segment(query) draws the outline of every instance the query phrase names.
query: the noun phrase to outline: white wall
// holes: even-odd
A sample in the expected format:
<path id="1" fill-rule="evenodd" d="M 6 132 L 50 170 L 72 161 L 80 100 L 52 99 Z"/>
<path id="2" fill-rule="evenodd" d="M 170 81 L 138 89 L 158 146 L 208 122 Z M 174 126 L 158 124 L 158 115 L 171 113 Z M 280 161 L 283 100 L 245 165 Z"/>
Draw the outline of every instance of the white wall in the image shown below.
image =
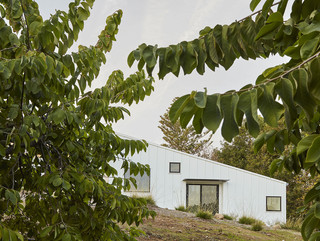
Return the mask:
<path id="1" fill-rule="evenodd" d="M 219 212 L 223 214 L 227 214 L 235 216 L 239 218 L 244 215 L 253 217 L 261 220 L 268 224 L 272 224 L 276 222 L 286 222 L 286 183 L 281 181 L 243 170 L 223 164 L 159 146 L 151 144 L 150 143 L 146 153 L 135 154 L 131 159 L 132 161 L 150 165 L 151 170 L 150 175 L 150 193 L 137 193 L 140 195 L 149 195 L 151 194 L 159 207 L 173 209 L 181 205 L 186 205 L 186 183 L 183 179 L 229 179 L 225 182 L 209 182 L 213 184 L 219 184 Z M 281 211 L 266 211 L 266 196 L 281 196 Z M 181 162 L 181 173 L 169 173 L 169 162 Z M 123 176 L 123 172 L 120 171 L 118 176 Z M 131 195 L 132 191 L 125 194 Z M 120 166 L 115 165 L 118 170 Z"/>

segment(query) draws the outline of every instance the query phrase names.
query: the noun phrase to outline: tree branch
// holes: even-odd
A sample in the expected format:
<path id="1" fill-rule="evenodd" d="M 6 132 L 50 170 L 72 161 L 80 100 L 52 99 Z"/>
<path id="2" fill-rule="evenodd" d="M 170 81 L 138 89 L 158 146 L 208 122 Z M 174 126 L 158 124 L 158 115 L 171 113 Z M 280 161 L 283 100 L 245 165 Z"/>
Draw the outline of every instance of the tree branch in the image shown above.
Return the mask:
<path id="1" fill-rule="evenodd" d="M 243 18 L 238 21 L 236 19 L 236 22 L 241 22 L 246 20 L 246 19 L 251 17 L 255 15 L 260 13 L 261 11 L 262 13 L 262 9 L 259 10 L 251 14 L 246 17 Z M 280 2 L 281 1 L 277 2 L 271 5 L 271 7 L 272 7 L 279 4 Z"/>
<path id="2" fill-rule="evenodd" d="M 282 78 L 288 74 L 294 71 L 295 70 L 300 69 L 302 66 L 316 58 L 320 56 L 320 51 L 318 51 L 318 52 L 302 62 L 298 65 L 284 72 L 280 75 L 276 77 L 270 79 L 266 79 L 263 83 L 258 84 L 248 88 L 239 90 L 240 91 L 234 91 L 233 94 L 238 93 L 246 92 L 259 87 L 268 83 Z M 224 93 L 220 95 L 226 95 L 231 93 Z"/>

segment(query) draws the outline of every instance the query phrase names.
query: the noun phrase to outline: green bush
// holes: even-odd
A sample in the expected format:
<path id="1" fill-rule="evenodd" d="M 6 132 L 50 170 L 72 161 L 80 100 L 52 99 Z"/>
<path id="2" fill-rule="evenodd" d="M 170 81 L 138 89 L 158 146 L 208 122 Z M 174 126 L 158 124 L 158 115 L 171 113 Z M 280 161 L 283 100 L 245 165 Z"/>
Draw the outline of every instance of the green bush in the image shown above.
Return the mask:
<path id="1" fill-rule="evenodd" d="M 213 216 L 212 213 L 211 213 L 207 211 L 206 211 L 201 210 L 197 212 L 196 216 L 203 219 L 212 219 Z"/>
<path id="2" fill-rule="evenodd" d="M 263 222 L 259 221 L 256 221 L 252 226 L 251 230 L 256 231 L 261 231 L 263 228 Z"/>
<path id="3" fill-rule="evenodd" d="M 252 225 L 253 224 L 256 222 L 257 222 L 257 220 L 253 218 L 245 216 L 243 216 L 239 219 L 239 223 L 242 224 Z"/>
<path id="4" fill-rule="evenodd" d="M 229 220 L 233 220 L 233 217 L 229 216 L 230 215 L 223 214 L 224 218 L 224 219 Z"/>
<path id="5" fill-rule="evenodd" d="M 182 205 L 180 206 L 175 208 L 176 210 L 184 212 L 187 212 L 187 209 Z"/>

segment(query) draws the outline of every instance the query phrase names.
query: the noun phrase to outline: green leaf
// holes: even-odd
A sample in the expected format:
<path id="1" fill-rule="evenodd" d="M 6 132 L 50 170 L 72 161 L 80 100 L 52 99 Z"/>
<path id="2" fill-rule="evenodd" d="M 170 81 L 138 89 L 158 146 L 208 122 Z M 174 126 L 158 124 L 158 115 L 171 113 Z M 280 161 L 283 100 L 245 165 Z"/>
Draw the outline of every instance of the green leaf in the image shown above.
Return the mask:
<path id="1" fill-rule="evenodd" d="M 1 143 L 0 145 L 0 155 L 5 156 L 6 154 L 6 149 Z"/>
<path id="2" fill-rule="evenodd" d="M 296 107 L 294 101 L 293 97 L 295 91 L 291 81 L 289 79 L 283 78 L 276 84 L 275 89 L 276 93 L 279 95 L 283 102 L 285 107 L 285 116 L 287 125 L 290 129 L 292 127 L 298 116 Z"/>
<path id="3" fill-rule="evenodd" d="M 56 177 L 53 181 L 52 183 L 55 187 L 60 186 L 63 182 L 63 181 L 60 177 Z"/>
<path id="4" fill-rule="evenodd" d="M 314 54 L 318 46 L 319 40 L 320 38 L 318 37 L 319 38 L 314 38 L 307 41 L 303 44 L 300 50 L 300 54 L 302 59 L 305 60 L 307 59 Z"/>
<path id="5" fill-rule="evenodd" d="M 308 78 L 309 80 L 308 74 L 305 69 L 300 69 L 293 71 L 289 77 L 289 78 L 294 80 L 297 84 L 297 89 L 296 93 L 294 97 L 295 102 L 303 109 L 306 115 L 309 120 L 313 117 L 315 111 L 316 105 L 316 104 L 312 98 L 311 98 L 308 86 Z"/>
<path id="6" fill-rule="evenodd" d="M 305 137 L 298 143 L 296 153 L 297 151 L 297 155 L 299 155 L 305 151 L 309 149 L 313 142 L 315 138 L 319 137 L 319 135 L 317 134 L 312 134 L 314 135 L 310 135 Z"/>
<path id="7" fill-rule="evenodd" d="M 276 159 L 272 161 L 270 165 L 270 175 L 273 176 L 274 174 L 278 169 L 283 160 L 281 159 Z"/>
<path id="8" fill-rule="evenodd" d="M 218 129 L 219 126 L 222 119 L 222 115 L 220 111 L 220 95 L 218 94 L 214 94 L 212 95 L 208 95 L 207 98 L 207 102 L 205 107 L 203 111 L 203 123 L 206 128 L 214 132 Z"/>
<path id="9" fill-rule="evenodd" d="M 7 189 L 6 188 L 5 195 L 6 199 L 11 201 L 12 204 L 15 205 L 17 204 L 18 200 L 14 192 Z"/>
<path id="10" fill-rule="evenodd" d="M 193 126 L 196 132 L 196 133 L 200 134 L 202 131 L 204 127 L 203 123 L 202 122 L 202 118 L 201 120 L 203 113 L 203 109 L 198 109 L 196 113 L 195 114 L 193 121 Z"/>
<path id="11" fill-rule="evenodd" d="M 62 240 L 63 241 L 71 241 L 71 235 L 68 233 L 67 233 L 63 235 Z"/>
<path id="12" fill-rule="evenodd" d="M 157 46 L 154 47 L 149 45 L 150 46 L 145 47 L 142 52 L 142 55 L 145 62 L 149 68 L 151 68 L 155 66 L 156 62 L 156 58 L 155 53 Z"/>
<path id="13" fill-rule="evenodd" d="M 41 28 L 42 24 L 42 22 L 38 21 L 34 21 L 30 24 L 29 29 L 30 36 L 31 35 L 37 35 L 39 32 Z"/>
<path id="14" fill-rule="evenodd" d="M 190 100 L 191 100 L 190 95 L 185 95 L 176 100 L 172 105 L 169 112 L 169 116 L 170 120 L 174 123 L 178 120 L 182 112 Z"/>
<path id="15" fill-rule="evenodd" d="M 314 139 L 307 153 L 306 159 L 305 162 L 308 163 L 315 163 L 319 161 L 320 159 L 320 147 L 319 149 L 320 143 L 320 136 L 319 136 L 315 138 Z"/>
<path id="16" fill-rule="evenodd" d="M 225 95 L 221 96 L 221 100 L 220 102 L 224 120 L 222 125 L 222 129 L 221 132 L 223 137 L 229 142 L 231 142 L 233 137 L 237 135 L 239 133 L 239 129 L 236 120 L 236 109 L 239 98 L 237 94 L 227 94 L 229 95 Z"/>
<path id="17" fill-rule="evenodd" d="M 77 10 L 78 15 L 80 20 L 83 21 L 87 19 L 90 15 L 90 12 L 87 10 L 81 7 L 80 6 Z"/>
<path id="18" fill-rule="evenodd" d="M 59 108 L 55 110 L 52 114 L 52 118 L 55 124 L 57 124 L 57 125 L 63 121 L 64 121 L 65 117 L 65 113 L 64 110 L 63 110 Z"/>
<path id="19" fill-rule="evenodd" d="M 257 91 L 258 90 L 254 89 L 253 90 L 244 92 L 240 95 L 238 105 L 238 109 L 239 109 L 246 115 L 246 119 L 249 133 L 254 137 L 258 136 L 260 129 L 258 120 L 257 109 Z"/>
<path id="20" fill-rule="evenodd" d="M 320 220 L 314 217 L 314 215 L 309 215 L 309 216 L 305 218 L 301 228 L 301 233 L 304 240 L 309 240 L 309 239 L 311 235 L 314 230 L 315 229 L 319 227 Z"/>
<path id="21" fill-rule="evenodd" d="M 250 7 L 251 11 L 254 11 L 257 6 L 260 2 L 262 0 L 252 0 L 250 3 Z"/>
<path id="22" fill-rule="evenodd" d="M 255 37 L 255 41 L 260 39 L 261 38 L 271 39 L 272 37 L 270 34 L 274 32 L 275 34 L 275 30 L 281 25 L 283 21 L 283 17 L 281 13 L 277 12 L 271 14 L 268 19 L 266 23 L 260 30 Z"/>
<path id="23" fill-rule="evenodd" d="M 53 227 L 54 226 L 47 226 L 49 227 L 45 227 L 40 233 L 40 237 L 43 238 L 47 236 L 51 231 Z"/>
<path id="24" fill-rule="evenodd" d="M 315 232 L 310 236 L 309 241 L 318 241 L 320 238 L 320 231 L 316 232 Z"/>
<path id="25" fill-rule="evenodd" d="M 128 55 L 127 62 L 127 63 L 130 68 L 133 64 L 135 60 L 134 55 L 134 51 L 133 51 Z"/>
<path id="26" fill-rule="evenodd" d="M 319 101 L 320 101 L 320 80 L 319 82 L 320 76 L 320 70 L 319 72 L 320 66 L 320 58 L 316 58 L 310 63 L 310 67 L 309 69 L 311 74 L 311 78 L 309 80 L 309 88 L 311 93 L 313 97 Z"/>
<path id="27" fill-rule="evenodd" d="M 315 206 L 314 214 L 316 218 L 320 219 L 320 203 L 317 203 Z"/>
<path id="28" fill-rule="evenodd" d="M 8 118 L 13 119 L 17 118 L 19 113 L 19 105 L 15 104 L 11 105 L 11 106 L 9 110 L 8 117 Z"/>
<path id="29" fill-rule="evenodd" d="M 219 57 L 217 51 L 217 44 L 214 36 L 212 32 L 205 36 L 206 53 L 207 52 L 209 56 L 213 63 L 218 64 L 219 62 Z"/>
<path id="30" fill-rule="evenodd" d="M 283 15 L 287 6 L 288 0 L 281 0 L 278 6 L 277 11 L 278 12 L 279 12 Z"/>
<path id="31" fill-rule="evenodd" d="M 182 45 L 184 50 L 182 59 L 183 59 L 182 63 L 181 64 L 185 75 L 188 74 L 192 73 L 193 70 L 197 67 L 198 63 L 198 57 L 197 53 L 194 48 L 191 42 L 185 42 L 185 41 L 180 44 Z"/>
<path id="32" fill-rule="evenodd" d="M 197 107 L 201 108 L 205 108 L 207 101 L 207 96 L 206 91 L 204 92 L 197 92 L 194 98 L 194 102 Z"/>
<path id="33" fill-rule="evenodd" d="M 262 14 L 265 18 L 267 16 L 269 12 L 271 7 L 273 4 L 274 0 L 266 0 L 266 1 L 263 6 L 262 9 Z"/>
<path id="34" fill-rule="evenodd" d="M 3 227 L 2 230 L 2 240 L 5 241 L 5 240 L 8 241 L 10 240 L 9 230 L 7 228 Z"/>
<path id="35" fill-rule="evenodd" d="M 278 121 L 280 118 L 284 110 L 283 106 L 274 100 L 273 93 L 274 86 L 275 84 L 271 82 L 263 86 L 263 91 L 258 100 L 259 109 L 261 112 L 264 118 L 265 122 L 269 124 L 270 126 L 277 127 L 278 123 Z"/>
<path id="36" fill-rule="evenodd" d="M 305 197 L 304 202 L 306 204 L 308 204 L 315 199 L 320 196 L 320 192 L 319 187 L 320 187 L 320 183 L 317 183 L 313 188 L 308 191 Z"/>

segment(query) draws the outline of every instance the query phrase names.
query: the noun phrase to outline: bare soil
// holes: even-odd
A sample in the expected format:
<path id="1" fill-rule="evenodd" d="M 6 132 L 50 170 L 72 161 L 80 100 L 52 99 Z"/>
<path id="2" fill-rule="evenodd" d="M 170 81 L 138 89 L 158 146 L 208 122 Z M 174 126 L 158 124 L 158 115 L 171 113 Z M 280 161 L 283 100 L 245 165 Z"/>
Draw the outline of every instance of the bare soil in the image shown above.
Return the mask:
<path id="1" fill-rule="evenodd" d="M 235 221 L 211 219 L 212 220 L 206 220 L 195 217 L 195 214 L 172 210 L 164 209 L 153 206 L 149 208 L 157 212 L 157 216 L 153 219 L 151 218 L 144 221 L 143 225 L 138 227 L 146 233 L 138 238 L 139 241 L 145 241 L 150 240 L 155 241 L 166 240 L 170 241 L 187 240 L 199 241 L 224 240 L 228 241 L 233 240 L 243 241 L 252 240 L 256 241 L 261 240 L 287 241 L 302 240 L 300 233 L 292 230 L 276 229 L 268 227 L 264 227 L 262 231 L 252 231 L 250 225 L 242 225 Z"/>

